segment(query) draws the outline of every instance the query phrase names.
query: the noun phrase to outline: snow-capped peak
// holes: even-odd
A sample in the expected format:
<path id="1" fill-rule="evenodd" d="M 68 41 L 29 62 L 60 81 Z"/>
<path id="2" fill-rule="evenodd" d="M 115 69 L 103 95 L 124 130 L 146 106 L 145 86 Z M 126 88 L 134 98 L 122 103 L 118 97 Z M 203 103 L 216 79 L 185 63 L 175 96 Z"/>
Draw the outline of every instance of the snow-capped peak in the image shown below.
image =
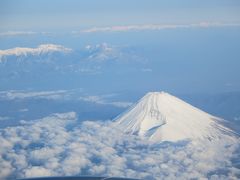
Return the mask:
<path id="1" fill-rule="evenodd" d="M 117 125 L 127 133 L 135 134 L 146 137 L 154 141 L 176 141 L 186 139 L 206 139 L 210 140 L 220 138 L 222 134 L 227 134 L 232 131 L 225 127 L 220 123 L 221 119 L 204 112 L 198 108 L 194 107 L 178 98 L 171 95 L 167 93 L 162 91 L 163 92 L 151 92 L 146 94 L 138 103 L 134 105 L 126 112 L 115 119 Z"/>
<path id="2" fill-rule="evenodd" d="M 65 53 L 73 51 L 69 48 L 67 48 L 61 45 L 51 44 L 41 44 L 43 45 L 39 45 L 37 49 L 38 51 L 45 52 L 65 52 Z"/>
<path id="3" fill-rule="evenodd" d="M 60 52 L 67 53 L 72 51 L 72 50 L 61 45 L 51 44 L 42 44 L 35 48 L 21 47 L 11 48 L 13 49 L 0 50 L 0 62 L 2 57 L 11 56 L 22 56 L 33 55 L 37 55 L 44 54 L 52 52 Z"/>
<path id="4" fill-rule="evenodd" d="M 106 43 L 101 43 L 103 44 L 98 44 L 93 46 L 89 45 L 88 44 L 85 48 L 90 54 L 91 55 L 87 58 L 90 60 L 93 60 L 97 62 L 102 62 L 111 59 L 115 59 L 120 56 L 121 56 L 121 52 L 119 52 L 118 48 L 114 46 L 112 46 Z"/>

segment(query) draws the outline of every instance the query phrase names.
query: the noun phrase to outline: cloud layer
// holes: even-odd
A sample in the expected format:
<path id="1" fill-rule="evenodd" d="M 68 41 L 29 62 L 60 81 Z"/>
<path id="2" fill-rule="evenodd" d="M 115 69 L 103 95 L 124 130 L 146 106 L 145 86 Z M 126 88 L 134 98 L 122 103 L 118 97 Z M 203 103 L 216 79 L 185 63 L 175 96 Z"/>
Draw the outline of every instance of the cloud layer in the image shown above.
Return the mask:
<path id="1" fill-rule="evenodd" d="M 220 27 L 229 27 L 240 26 L 239 22 L 232 23 L 216 22 L 209 22 L 204 22 L 195 23 L 187 24 L 151 24 L 133 25 L 135 24 L 129 25 L 110 26 L 102 27 L 93 27 L 86 29 L 85 29 L 78 31 L 74 30 L 70 32 L 67 32 L 67 34 L 74 35 L 81 33 L 85 33 L 104 32 L 122 32 L 135 31 L 156 30 L 170 29 L 187 28 L 199 28 Z M 46 36 L 53 35 L 61 35 L 61 33 L 46 32 L 26 31 L 6 31 L 4 32 L 0 32 L 0 38 L 3 37 L 25 36 L 38 35 L 48 35 Z"/>
<path id="2" fill-rule="evenodd" d="M 45 91 L 30 91 L 18 90 L 0 91 L 0 100 L 16 100 L 33 99 L 37 99 L 58 100 L 77 100 L 102 105 L 108 105 L 117 107 L 124 108 L 128 107 L 132 105 L 132 102 L 126 101 L 115 101 L 113 97 L 117 95 L 115 94 L 95 95 L 83 95 L 79 97 L 79 93 L 82 94 L 81 89 L 74 89 L 70 90 L 65 90 Z"/>
<path id="3" fill-rule="evenodd" d="M 52 35 L 56 33 L 47 32 L 43 32 L 29 31 L 7 31 L 3 32 L 4 31 L 0 32 L 0 38 L 5 37 L 14 37 L 25 36 L 23 37 L 27 36 L 40 35 L 49 35 L 47 36 Z"/>
<path id="4" fill-rule="evenodd" d="M 113 106 L 125 108 L 131 106 L 132 104 L 131 102 L 123 101 L 110 101 L 106 100 L 104 96 L 82 96 L 84 97 L 80 97 L 79 100 L 84 100 L 82 101 L 90 102 L 102 105 L 111 105 Z"/>
<path id="5" fill-rule="evenodd" d="M 171 29 L 186 28 L 199 28 L 218 27 L 236 26 L 240 26 L 240 24 L 236 23 L 224 23 L 206 22 L 200 22 L 202 23 L 188 24 L 154 24 L 136 25 L 118 26 L 101 27 L 97 27 L 86 29 L 80 32 L 86 33 L 103 32 L 119 32 L 136 31 L 155 30 Z"/>
<path id="6" fill-rule="evenodd" d="M 0 170 L 0 178 L 11 179 L 23 177 L 45 176 L 84 175 L 115 176 L 140 178 L 149 179 L 189 179 L 194 178 L 198 179 L 202 178 L 217 179 L 236 179 L 240 174 L 240 170 L 235 167 L 231 160 L 235 155 L 238 160 L 237 154 L 233 154 L 238 146 L 225 139 L 221 141 L 200 143 L 185 141 L 171 143 L 165 142 L 154 144 L 146 140 L 133 135 L 127 135 L 118 130 L 114 123 L 110 122 L 96 122 L 86 121 L 82 123 L 78 123 L 76 113 L 71 112 L 63 114 L 54 114 L 45 118 L 29 122 L 21 121 L 22 126 L 4 128 L 0 132 Z"/>
<path id="7" fill-rule="evenodd" d="M 67 98 L 70 92 L 66 90 L 48 91 L 25 91 L 15 90 L 12 90 L 8 91 L 0 91 L 0 99 L 14 100 L 17 99 L 26 99 L 30 98 L 37 99 L 49 99 L 54 100 Z"/>
<path id="8" fill-rule="evenodd" d="M 20 36 L 25 35 L 23 36 L 28 35 L 32 35 L 39 34 L 37 32 L 29 31 L 5 31 L 7 32 L 2 32 L 0 33 L 0 37 L 13 36 Z"/>

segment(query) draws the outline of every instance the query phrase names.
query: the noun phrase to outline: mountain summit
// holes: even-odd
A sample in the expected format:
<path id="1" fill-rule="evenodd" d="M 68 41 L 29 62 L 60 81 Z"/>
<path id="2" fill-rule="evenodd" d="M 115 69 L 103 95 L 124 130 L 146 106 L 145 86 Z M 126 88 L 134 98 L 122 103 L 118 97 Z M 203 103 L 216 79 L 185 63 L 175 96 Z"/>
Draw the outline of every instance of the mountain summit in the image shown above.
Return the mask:
<path id="1" fill-rule="evenodd" d="M 233 132 L 222 124 L 223 120 L 219 118 L 213 116 L 187 103 L 180 99 L 165 92 L 150 92 L 145 95 L 140 101 L 131 107 L 125 112 L 119 116 L 115 120 L 117 125 L 127 133 L 134 134 L 146 137 L 154 141 L 176 141 L 186 139 L 206 139 L 210 140 L 217 139 L 221 139 L 221 137 L 226 135 L 233 134 Z"/>

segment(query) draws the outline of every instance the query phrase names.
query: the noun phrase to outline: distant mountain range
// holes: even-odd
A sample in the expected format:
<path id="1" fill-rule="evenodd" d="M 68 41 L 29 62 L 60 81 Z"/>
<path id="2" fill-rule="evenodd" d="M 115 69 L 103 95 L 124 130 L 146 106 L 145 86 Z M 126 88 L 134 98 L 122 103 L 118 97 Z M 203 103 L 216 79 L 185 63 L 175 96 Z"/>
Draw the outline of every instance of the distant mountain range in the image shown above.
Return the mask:
<path id="1" fill-rule="evenodd" d="M 74 50 L 60 45 L 52 44 L 42 44 L 35 48 L 19 47 L 4 50 L 0 50 L 0 82 L 5 89 L 16 89 L 24 87 L 36 87 L 47 88 L 52 87 L 53 83 L 57 86 L 64 88 L 67 84 L 62 82 L 68 82 L 68 85 L 76 86 L 76 84 L 88 84 L 93 79 L 95 75 L 102 75 L 104 81 L 109 79 L 112 76 L 120 76 L 138 72 L 142 73 L 146 73 L 146 60 L 142 57 L 138 56 L 136 52 L 133 49 L 109 45 L 103 42 L 102 44 L 90 45 Z M 86 75 L 89 79 L 88 83 L 85 79 Z"/>

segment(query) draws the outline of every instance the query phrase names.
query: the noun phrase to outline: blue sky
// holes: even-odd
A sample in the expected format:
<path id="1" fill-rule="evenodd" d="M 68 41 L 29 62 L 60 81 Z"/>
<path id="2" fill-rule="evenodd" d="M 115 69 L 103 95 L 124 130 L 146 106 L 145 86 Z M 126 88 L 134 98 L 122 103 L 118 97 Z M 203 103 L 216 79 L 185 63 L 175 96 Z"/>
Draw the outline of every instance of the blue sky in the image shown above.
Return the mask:
<path id="1" fill-rule="evenodd" d="M 104 26 L 123 25 L 136 24 L 183 23 L 212 22 L 235 23 L 240 23 L 240 1 L 236 0 L 204 0 L 200 1 L 194 0 L 184 0 L 180 1 L 176 0 L 167 1 L 159 0 L 130 0 L 123 0 L 119 1 L 105 0 L 100 1 L 96 0 L 79 1 L 75 0 L 43 0 L 39 1 L 23 0 L 19 1 L 15 0 L 2 0 L 0 3 L 0 15 L 1 29 L 4 30 L 35 29 L 66 29 L 86 27 L 97 26 Z"/>

